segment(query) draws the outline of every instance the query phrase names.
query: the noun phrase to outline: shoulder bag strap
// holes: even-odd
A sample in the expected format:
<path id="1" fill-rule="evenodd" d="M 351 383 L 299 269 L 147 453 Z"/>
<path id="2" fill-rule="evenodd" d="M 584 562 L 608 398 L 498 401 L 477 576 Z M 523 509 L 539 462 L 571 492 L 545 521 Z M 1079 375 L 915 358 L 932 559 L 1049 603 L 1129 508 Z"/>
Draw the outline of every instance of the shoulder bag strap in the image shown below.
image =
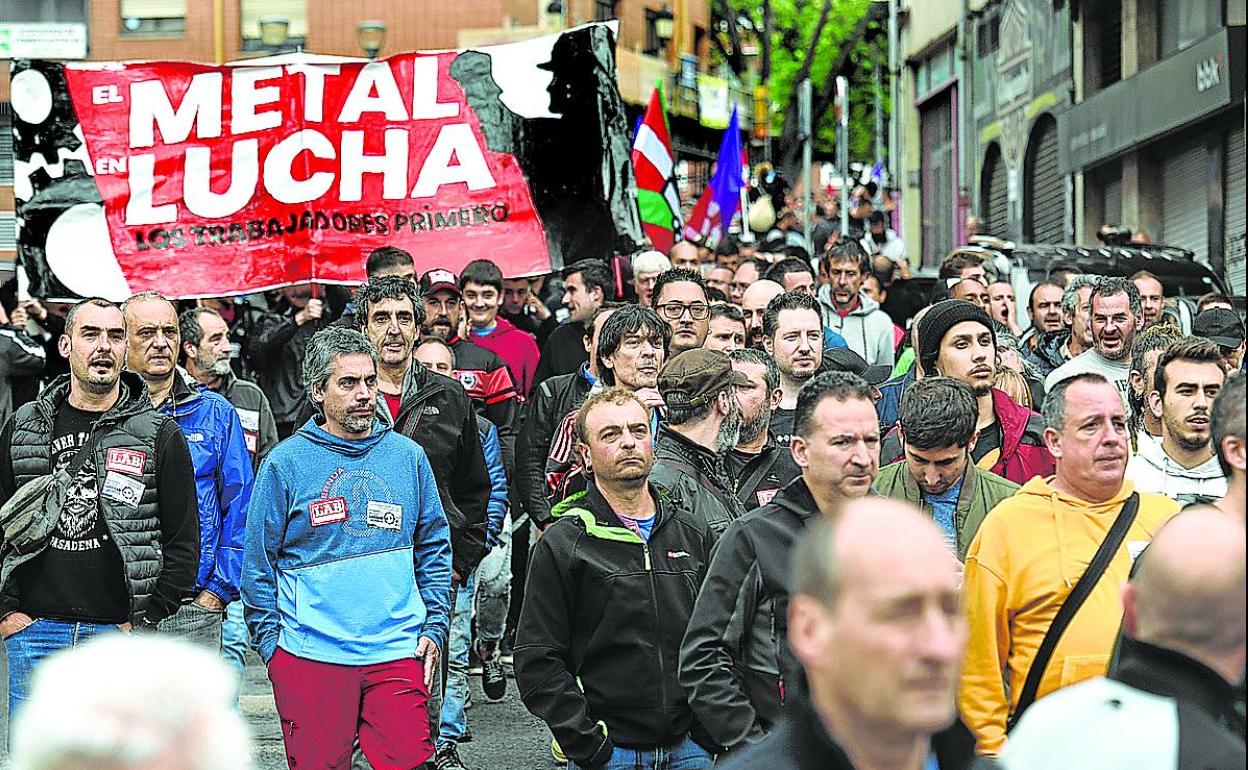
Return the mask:
<path id="1" fill-rule="evenodd" d="M 762 462 L 745 478 L 741 481 L 737 489 L 737 498 L 743 505 L 747 505 L 747 500 L 757 486 L 771 469 L 778 459 L 778 452 L 772 452 L 770 456 Z"/>
<path id="2" fill-rule="evenodd" d="M 94 450 L 104 435 L 104 431 L 93 430 L 86 442 L 78 450 L 69 464 L 66 468 L 66 474 L 71 479 L 76 475 L 79 470 L 93 454 Z"/>
<path id="3" fill-rule="evenodd" d="M 1017 704 L 1007 723 L 1007 733 L 1014 728 L 1023 713 L 1035 700 L 1040 683 L 1048 667 L 1055 649 L 1067 627 L 1101 578 L 1121 545 L 1137 514 L 1140 500 L 1138 493 L 1133 493 L 1126 501 L 1105 539 L 1101 544 L 1089 565 L 1059 610 L 1048 630 L 1030 667 Z"/>
<path id="4" fill-rule="evenodd" d="M 735 499 L 726 495 L 717 482 L 700 469 L 683 460 L 675 459 L 663 459 L 663 463 L 681 471 L 698 479 L 702 487 L 729 510 L 735 510 L 739 504 Z"/>

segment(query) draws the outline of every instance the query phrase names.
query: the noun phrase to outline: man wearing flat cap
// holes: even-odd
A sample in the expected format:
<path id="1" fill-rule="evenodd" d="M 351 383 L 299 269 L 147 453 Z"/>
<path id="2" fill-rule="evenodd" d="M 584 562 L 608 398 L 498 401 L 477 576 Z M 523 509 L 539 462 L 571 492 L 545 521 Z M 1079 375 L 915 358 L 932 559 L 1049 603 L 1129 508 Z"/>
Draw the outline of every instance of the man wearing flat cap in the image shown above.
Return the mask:
<path id="1" fill-rule="evenodd" d="M 737 443 L 741 426 L 741 412 L 735 393 L 736 386 L 749 386 L 748 378 L 733 368 L 727 355 L 718 351 L 695 349 L 678 354 L 666 364 L 659 374 L 658 387 L 667 410 L 667 420 L 659 426 L 656 440 L 655 461 L 649 480 L 655 487 L 675 498 L 682 499 L 694 512 L 705 520 L 716 537 L 745 512 L 735 493 L 735 486 L 725 470 L 724 456 Z"/>

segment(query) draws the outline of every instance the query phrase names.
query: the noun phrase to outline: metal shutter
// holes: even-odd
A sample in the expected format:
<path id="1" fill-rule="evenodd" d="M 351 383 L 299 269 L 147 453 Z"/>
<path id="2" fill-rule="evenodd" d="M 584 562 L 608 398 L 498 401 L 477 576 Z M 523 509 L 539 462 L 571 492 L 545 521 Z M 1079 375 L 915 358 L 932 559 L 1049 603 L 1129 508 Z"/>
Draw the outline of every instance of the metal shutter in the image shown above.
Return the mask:
<path id="1" fill-rule="evenodd" d="M 14 181 L 14 169 L 12 119 L 12 108 L 8 102 L 0 102 L 0 185 L 12 185 Z"/>
<path id="2" fill-rule="evenodd" d="M 1167 245 L 1190 249 L 1197 261 L 1208 262 L 1208 194 L 1207 153 L 1203 144 L 1195 144 L 1180 148 L 1163 160 L 1162 242 Z"/>
<path id="3" fill-rule="evenodd" d="M 945 94 L 924 105 L 920 113 L 922 218 L 921 231 L 922 265 L 937 266 L 954 244 L 954 215 L 953 202 L 956 192 L 956 179 L 954 150 L 952 96 Z"/>
<path id="4" fill-rule="evenodd" d="M 1103 189 L 1103 224 L 1120 225 L 1122 212 L 1122 181 L 1120 175 L 1106 182 Z"/>
<path id="5" fill-rule="evenodd" d="M 1225 167 L 1224 226 L 1225 239 L 1224 248 L 1226 277 L 1230 290 L 1239 297 L 1245 294 L 1246 226 L 1246 209 L 1248 205 L 1245 177 L 1245 130 L 1241 127 L 1229 133 L 1226 140 Z"/>
<path id="6" fill-rule="evenodd" d="M 8 211 L 0 211 L 0 251 L 12 251 L 16 249 L 16 239 L 17 235 L 16 216 L 14 212 Z"/>
<path id="7" fill-rule="evenodd" d="M 1044 116 L 1038 121 L 1028 148 L 1028 155 L 1025 163 L 1024 222 L 1024 238 L 1034 243 L 1060 243 L 1065 241 L 1064 228 L 1065 198 L 1064 184 L 1058 168 L 1058 140 L 1056 122 L 1049 116 Z"/>
<path id="8" fill-rule="evenodd" d="M 1008 238 L 1008 221 L 1007 206 L 1008 198 L 1006 168 L 999 146 L 994 143 L 990 148 L 986 157 L 983 172 L 983 184 L 981 202 L 984 218 L 983 226 L 986 233 L 1000 238 Z"/>

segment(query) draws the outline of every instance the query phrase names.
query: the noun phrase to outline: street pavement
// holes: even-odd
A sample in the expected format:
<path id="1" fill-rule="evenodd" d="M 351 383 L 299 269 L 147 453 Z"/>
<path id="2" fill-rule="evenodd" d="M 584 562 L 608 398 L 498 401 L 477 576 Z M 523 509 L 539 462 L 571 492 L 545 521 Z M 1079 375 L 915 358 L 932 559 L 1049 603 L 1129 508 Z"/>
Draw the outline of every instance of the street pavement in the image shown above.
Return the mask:
<path id="1" fill-rule="evenodd" d="M 467 711 L 469 727 L 474 739 L 461 745 L 460 756 L 471 770 L 556 770 L 557 766 L 550 754 L 548 733 L 544 725 L 525 710 L 517 695 L 514 679 L 509 680 L 507 694 L 501 701 L 493 703 L 486 700 L 480 686 L 480 676 L 471 676 L 470 681 L 474 706 Z M 265 670 L 259 659 L 251 654 L 244 679 L 240 699 L 240 710 L 251 728 L 255 745 L 255 770 L 285 770 L 287 765 L 282 743 L 279 723 Z M 7 697 L 0 697 L 0 711 L 7 736 Z M 0 682 L 7 683 L 7 659 L 0 654 Z M 0 759 L 8 753 L 0 751 Z"/>

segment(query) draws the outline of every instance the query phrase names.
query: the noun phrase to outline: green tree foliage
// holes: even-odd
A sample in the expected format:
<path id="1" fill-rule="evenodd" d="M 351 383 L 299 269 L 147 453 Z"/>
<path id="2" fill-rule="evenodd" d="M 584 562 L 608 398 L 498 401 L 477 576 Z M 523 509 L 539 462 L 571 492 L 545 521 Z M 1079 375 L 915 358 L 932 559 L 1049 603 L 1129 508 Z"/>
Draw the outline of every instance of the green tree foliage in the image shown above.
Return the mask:
<path id="1" fill-rule="evenodd" d="M 759 77 L 770 84 L 772 108 L 772 134 L 776 139 L 775 163 L 790 180 L 795 177 L 800 161 L 800 147 L 797 140 L 797 87 L 802 78 L 811 78 L 813 94 L 812 116 L 815 126 L 815 155 L 832 158 L 835 151 L 835 75 L 843 74 L 850 79 L 850 161 L 874 162 L 874 116 L 875 98 L 873 65 L 881 66 L 884 85 L 883 104 L 887 112 L 887 43 L 882 31 L 885 26 L 884 4 L 867 0 L 713 0 L 711 9 L 716 18 L 716 51 L 737 72 L 745 71 L 745 60 L 740 55 L 741 48 L 756 40 Z"/>

